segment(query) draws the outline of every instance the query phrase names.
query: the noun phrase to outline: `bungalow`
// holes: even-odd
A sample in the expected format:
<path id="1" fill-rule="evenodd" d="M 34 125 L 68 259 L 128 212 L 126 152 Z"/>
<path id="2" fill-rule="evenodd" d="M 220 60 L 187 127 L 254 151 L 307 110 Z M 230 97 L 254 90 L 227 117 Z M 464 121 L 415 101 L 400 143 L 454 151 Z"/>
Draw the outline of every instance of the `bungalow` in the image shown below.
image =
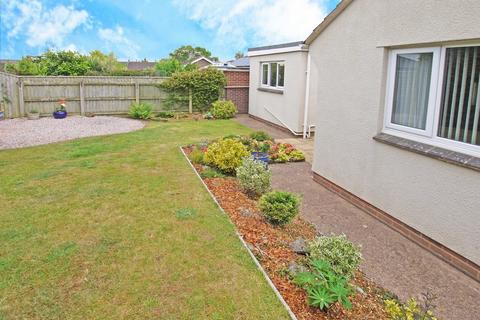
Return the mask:
<path id="1" fill-rule="evenodd" d="M 251 85 L 250 110 L 254 116 L 268 117 L 259 108 L 269 107 L 275 115 L 286 114 L 288 108 L 298 108 L 297 103 L 314 110 L 315 138 L 315 150 L 312 168 L 315 180 L 343 197 L 480 282 L 480 35 L 480 2 L 476 0 L 401 0 L 343 0 L 337 7 L 311 34 L 304 42 L 303 64 L 299 63 L 294 67 L 308 71 L 304 81 L 299 76 L 294 81 L 307 83 L 305 90 L 300 86 L 296 88 L 298 101 L 282 105 L 275 94 L 259 98 L 261 85 Z M 266 55 L 266 59 L 251 58 L 251 83 L 270 75 L 277 68 L 268 63 L 279 58 Z M 287 94 L 287 80 L 293 71 L 285 61 L 284 90 Z M 278 83 L 278 76 L 273 83 L 269 78 L 261 84 L 271 86 Z M 300 99 L 303 93 L 307 97 L 305 103 Z"/>

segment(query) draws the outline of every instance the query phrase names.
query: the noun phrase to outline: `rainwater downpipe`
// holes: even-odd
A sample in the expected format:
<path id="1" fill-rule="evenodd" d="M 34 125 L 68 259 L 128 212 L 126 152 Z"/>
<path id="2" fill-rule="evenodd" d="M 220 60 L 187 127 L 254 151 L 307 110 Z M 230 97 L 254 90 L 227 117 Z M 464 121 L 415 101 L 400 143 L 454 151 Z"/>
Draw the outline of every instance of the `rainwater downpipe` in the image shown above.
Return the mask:
<path id="1" fill-rule="evenodd" d="M 303 132 L 303 139 L 307 138 L 308 123 L 309 103 L 310 82 L 311 55 L 309 50 L 307 55 L 307 59 L 306 80 L 305 96 L 304 111 Z"/>

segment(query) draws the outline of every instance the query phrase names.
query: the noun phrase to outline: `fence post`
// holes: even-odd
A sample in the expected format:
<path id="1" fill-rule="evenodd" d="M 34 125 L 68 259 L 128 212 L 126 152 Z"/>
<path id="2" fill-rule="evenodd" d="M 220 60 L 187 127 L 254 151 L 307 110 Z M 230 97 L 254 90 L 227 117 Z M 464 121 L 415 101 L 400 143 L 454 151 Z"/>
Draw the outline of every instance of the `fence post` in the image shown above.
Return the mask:
<path id="1" fill-rule="evenodd" d="M 192 114 L 193 112 L 193 101 L 192 94 L 192 90 L 190 87 L 189 92 L 189 113 Z"/>
<path id="2" fill-rule="evenodd" d="M 85 115 L 85 108 L 84 91 L 84 82 L 82 81 L 81 80 L 79 88 L 80 98 L 80 112 L 82 116 Z"/>
<path id="3" fill-rule="evenodd" d="M 139 84 L 137 80 L 135 83 L 135 100 L 137 104 L 140 102 L 140 95 Z"/>
<path id="4" fill-rule="evenodd" d="M 19 102 L 20 112 L 20 116 L 23 117 L 25 116 L 25 112 L 24 97 L 24 84 L 22 80 L 20 79 L 18 84 L 19 86 Z"/>

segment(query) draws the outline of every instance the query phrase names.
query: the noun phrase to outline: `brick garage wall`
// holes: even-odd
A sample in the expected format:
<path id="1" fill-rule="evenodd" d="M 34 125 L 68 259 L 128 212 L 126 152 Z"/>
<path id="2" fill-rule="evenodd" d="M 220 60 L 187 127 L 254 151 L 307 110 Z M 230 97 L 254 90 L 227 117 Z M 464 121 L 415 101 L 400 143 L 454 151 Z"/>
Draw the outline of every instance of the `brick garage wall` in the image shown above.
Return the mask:
<path id="1" fill-rule="evenodd" d="M 225 100 L 232 100 L 235 104 L 239 112 L 244 114 L 248 113 L 249 89 L 249 71 L 241 70 L 225 70 L 224 73 L 227 79 L 227 84 L 225 88 Z"/>

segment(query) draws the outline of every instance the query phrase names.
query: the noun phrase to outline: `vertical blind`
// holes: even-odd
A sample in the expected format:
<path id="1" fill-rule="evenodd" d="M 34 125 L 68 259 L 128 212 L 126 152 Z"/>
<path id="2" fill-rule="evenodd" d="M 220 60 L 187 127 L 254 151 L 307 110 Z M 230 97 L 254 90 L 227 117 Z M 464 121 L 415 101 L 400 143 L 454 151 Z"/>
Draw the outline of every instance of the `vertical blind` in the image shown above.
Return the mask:
<path id="1" fill-rule="evenodd" d="M 397 54 L 395 85 L 393 101 L 391 122 L 397 124 L 414 128 L 425 130 L 428 108 L 431 76 L 432 70 L 433 53 L 411 53 L 407 54 Z"/>
<path id="2" fill-rule="evenodd" d="M 475 145 L 480 145 L 479 123 L 480 119 L 480 88 L 479 84 L 480 68 L 480 47 L 462 47 L 458 48 L 447 48 L 446 53 L 445 68 L 442 97 L 440 121 L 438 133 L 438 136 Z"/>

